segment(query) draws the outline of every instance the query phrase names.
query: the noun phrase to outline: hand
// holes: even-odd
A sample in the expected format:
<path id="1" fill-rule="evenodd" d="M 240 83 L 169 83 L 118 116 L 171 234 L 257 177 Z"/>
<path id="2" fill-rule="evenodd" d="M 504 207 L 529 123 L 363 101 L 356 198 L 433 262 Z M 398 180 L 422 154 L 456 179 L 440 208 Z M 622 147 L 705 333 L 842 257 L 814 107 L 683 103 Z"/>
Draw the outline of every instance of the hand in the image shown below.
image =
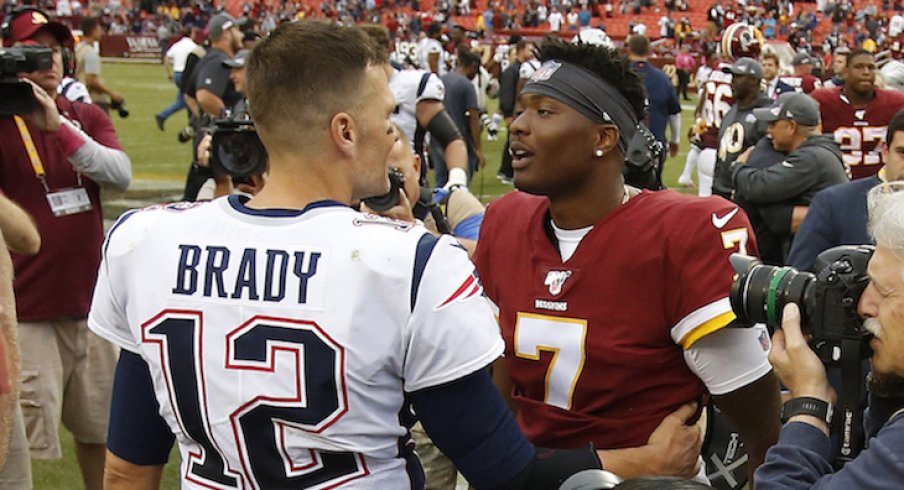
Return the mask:
<path id="1" fill-rule="evenodd" d="M 672 157 L 678 156 L 677 155 L 679 151 L 679 144 L 677 143 L 671 143 L 671 142 L 668 144 L 669 148 L 669 156 Z"/>
<path id="2" fill-rule="evenodd" d="M 41 131 L 50 132 L 55 132 L 59 130 L 60 124 L 60 114 L 53 98 L 40 86 L 31 80 L 27 79 L 21 79 L 30 84 L 31 84 L 36 102 L 36 108 L 25 118 Z"/>
<path id="3" fill-rule="evenodd" d="M 377 214 L 383 216 L 401 221 L 412 222 L 416 221 L 413 213 L 411 204 L 404 191 L 399 191 L 399 204 L 383 212 L 377 212 L 368 207 L 366 203 L 362 201 L 360 208 L 362 212 L 373 214 Z"/>
<path id="4" fill-rule="evenodd" d="M 750 156 L 753 151 L 754 147 L 749 147 L 749 148 L 739 155 L 735 161 L 739 164 L 746 164 Z"/>
<path id="5" fill-rule="evenodd" d="M 110 93 L 110 97 L 112 102 L 115 104 L 120 104 L 124 102 L 124 97 L 119 93 L 114 91 Z"/>
<path id="6" fill-rule="evenodd" d="M 769 355 L 769 360 L 778 376 L 784 384 L 792 393 L 793 397 L 809 396 L 831 402 L 831 390 L 828 383 L 825 368 L 823 364 L 809 346 L 800 326 L 800 312 L 798 306 L 791 302 L 784 307 L 781 329 L 776 331 L 773 337 L 772 349 Z"/>
<path id="7" fill-rule="evenodd" d="M 485 167 L 486 161 L 486 160 L 485 156 L 481 150 L 476 151 L 477 163 L 479 169 L 483 169 Z"/>
<path id="8" fill-rule="evenodd" d="M 209 167 L 210 163 L 211 153 L 212 135 L 206 133 L 203 138 L 199 142 L 197 149 L 197 159 L 199 166 L 204 167 Z"/>
<path id="9" fill-rule="evenodd" d="M 699 457 L 702 445 L 702 439 L 700 429 L 695 425 L 687 424 L 697 411 L 697 403 L 688 403 L 667 416 L 663 420 L 650 436 L 646 448 L 649 452 L 648 468 L 653 474 L 681 476 L 692 479 L 698 472 L 701 464 Z"/>

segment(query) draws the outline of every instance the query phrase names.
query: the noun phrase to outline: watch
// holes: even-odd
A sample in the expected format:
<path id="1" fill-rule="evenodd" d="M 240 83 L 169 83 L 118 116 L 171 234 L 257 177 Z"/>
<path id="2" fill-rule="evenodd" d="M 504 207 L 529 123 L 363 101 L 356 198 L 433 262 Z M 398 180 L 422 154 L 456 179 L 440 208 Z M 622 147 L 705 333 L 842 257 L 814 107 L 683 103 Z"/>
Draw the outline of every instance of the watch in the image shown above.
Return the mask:
<path id="1" fill-rule="evenodd" d="M 832 419 L 832 408 L 831 404 L 823 400 L 812 397 L 797 397 L 791 399 L 784 403 L 781 413 L 781 421 L 784 425 L 791 417 L 798 415 L 808 415 L 813 416 L 830 424 Z"/>

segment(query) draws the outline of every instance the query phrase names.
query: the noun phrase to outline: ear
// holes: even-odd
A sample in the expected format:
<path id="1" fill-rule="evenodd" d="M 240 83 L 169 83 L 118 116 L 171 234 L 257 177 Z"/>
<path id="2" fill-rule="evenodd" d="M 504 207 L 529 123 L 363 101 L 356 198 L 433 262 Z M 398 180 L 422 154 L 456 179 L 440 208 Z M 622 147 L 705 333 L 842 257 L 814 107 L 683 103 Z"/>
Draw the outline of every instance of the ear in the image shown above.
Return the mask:
<path id="1" fill-rule="evenodd" d="M 608 124 L 604 125 L 599 125 L 597 131 L 597 140 L 595 149 L 601 149 L 607 154 L 617 148 L 620 133 L 615 125 Z"/>
<path id="2" fill-rule="evenodd" d="M 887 141 L 883 141 L 881 144 L 881 147 L 880 151 L 883 163 L 884 162 L 888 162 L 889 156 L 889 145 Z"/>
<path id="3" fill-rule="evenodd" d="M 349 113 L 341 112 L 336 114 L 331 118 L 329 129 L 330 136 L 337 150 L 348 155 L 352 154 L 358 141 L 357 132 L 355 121 Z"/>
<path id="4" fill-rule="evenodd" d="M 422 160 L 420 155 L 416 154 L 415 153 L 414 158 L 413 167 L 416 174 L 419 175 L 421 174 L 421 170 Z"/>

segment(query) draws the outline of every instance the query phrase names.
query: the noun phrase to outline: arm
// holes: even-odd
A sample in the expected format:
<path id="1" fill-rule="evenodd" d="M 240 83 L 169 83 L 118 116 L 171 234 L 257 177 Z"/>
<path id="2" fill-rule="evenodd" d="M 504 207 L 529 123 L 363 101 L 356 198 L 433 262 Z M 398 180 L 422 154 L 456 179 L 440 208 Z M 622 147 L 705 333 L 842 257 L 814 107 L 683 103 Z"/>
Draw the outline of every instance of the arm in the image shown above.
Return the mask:
<path id="1" fill-rule="evenodd" d="M 164 466 L 163 464 L 146 466 L 133 464 L 117 456 L 108 450 L 105 457 L 104 478 L 104 490 L 158 490 L 161 484 Z"/>
<path id="2" fill-rule="evenodd" d="M 80 61 L 84 66 L 84 75 L 85 73 L 84 83 L 91 91 L 96 92 L 103 93 L 109 96 L 113 102 L 122 102 L 123 98 L 121 94 L 105 86 L 100 79 L 100 71 L 101 61 L 98 53 L 91 46 L 82 46 L 81 48 L 85 54 Z"/>
<path id="3" fill-rule="evenodd" d="M 482 151 L 481 140 L 482 125 L 480 119 L 480 111 L 475 107 L 468 110 L 469 118 L 471 138 L 477 158 L 478 168 L 483 168 L 485 164 L 485 158 Z"/>
<path id="4" fill-rule="evenodd" d="M 809 208 L 808 206 L 794 206 L 792 212 L 791 233 L 796 233 L 802 224 L 808 212 Z"/>
<path id="5" fill-rule="evenodd" d="M 779 163 L 763 169 L 752 168 L 745 165 L 737 164 L 733 170 L 733 177 L 735 188 L 739 195 L 753 203 L 765 204 L 783 201 L 796 197 L 812 186 L 817 176 L 813 167 L 800 159 L 789 155 L 787 159 Z"/>
<path id="6" fill-rule="evenodd" d="M 837 225 L 833 223 L 832 215 L 830 206 L 832 194 L 817 193 L 808 209 L 806 216 L 795 235 L 787 261 L 788 265 L 801 270 L 811 271 L 814 266 L 816 256 L 823 251 L 839 243 L 837 236 Z"/>
<path id="7" fill-rule="evenodd" d="M 670 157 L 674 157 L 678 154 L 681 136 L 681 118 L 680 113 L 670 115 L 668 122 L 668 125 L 670 129 L 670 138 L 668 146 L 669 154 Z"/>
<path id="8" fill-rule="evenodd" d="M 221 98 L 211 91 L 203 88 L 196 89 L 196 99 L 198 104 L 205 114 L 206 113 L 216 117 L 222 114 L 225 104 Z"/>
<path id="9" fill-rule="evenodd" d="M 429 70 L 433 73 L 438 75 L 439 73 L 440 52 L 428 52 L 428 58 Z"/>
<path id="10" fill-rule="evenodd" d="M 174 75 L 173 64 L 173 60 L 172 56 L 168 55 L 164 57 L 164 64 L 167 74 L 169 80 L 173 80 Z"/>
<path id="11" fill-rule="evenodd" d="M 9 250 L 19 254 L 28 255 L 34 255 L 39 251 L 41 244 L 41 238 L 32 218 L 27 212 L 16 203 L 0 193 L 0 236 L 4 239 Z"/>
<path id="12" fill-rule="evenodd" d="M 445 112 L 445 108 L 441 100 L 425 99 L 416 103 L 416 119 L 421 126 L 426 128 L 435 136 L 440 136 L 439 140 L 444 146 L 447 165 L 449 169 L 450 182 L 463 184 L 467 184 L 467 147 L 462 137 L 453 124 L 448 128 L 451 119 Z M 443 136 L 431 130 L 431 125 L 442 122 L 444 126 Z M 458 174 L 461 181 L 457 180 L 453 182 L 453 174 Z M 436 119 L 438 117 L 443 119 Z"/>

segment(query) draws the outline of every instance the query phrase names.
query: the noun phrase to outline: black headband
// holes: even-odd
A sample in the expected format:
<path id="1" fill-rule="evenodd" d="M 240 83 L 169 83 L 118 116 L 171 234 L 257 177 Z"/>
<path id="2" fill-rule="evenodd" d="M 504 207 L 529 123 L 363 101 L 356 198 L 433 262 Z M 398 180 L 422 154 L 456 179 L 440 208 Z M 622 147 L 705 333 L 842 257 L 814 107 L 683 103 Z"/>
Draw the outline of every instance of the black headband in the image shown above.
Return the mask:
<path id="1" fill-rule="evenodd" d="M 614 124 L 620 131 L 618 146 L 624 155 L 639 123 L 631 106 L 623 95 L 614 87 L 601 77 L 578 65 L 562 61 L 548 60 L 535 71 L 522 90 L 521 94 L 535 94 L 549 97 L 564 103 L 576 110 L 596 124 Z"/>

